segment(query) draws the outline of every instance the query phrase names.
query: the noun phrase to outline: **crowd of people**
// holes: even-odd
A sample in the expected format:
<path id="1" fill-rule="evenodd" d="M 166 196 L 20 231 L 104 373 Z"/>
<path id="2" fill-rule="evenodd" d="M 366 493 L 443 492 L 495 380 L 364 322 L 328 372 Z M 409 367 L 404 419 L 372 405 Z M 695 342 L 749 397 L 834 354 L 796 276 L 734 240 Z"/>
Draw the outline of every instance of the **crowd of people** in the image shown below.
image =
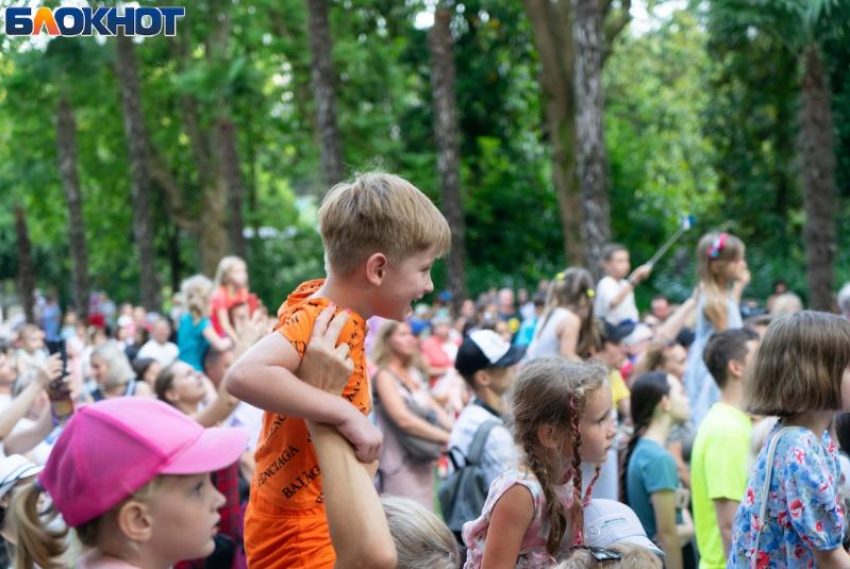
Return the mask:
<path id="1" fill-rule="evenodd" d="M 652 276 L 653 265 L 632 266 L 628 248 L 614 243 L 605 249 L 599 280 L 595 268 L 569 267 L 531 290 L 494 289 L 458 303 L 445 291 L 426 304 L 420 298 L 433 293 L 430 268 L 449 249 L 450 229 L 437 208 L 409 182 L 389 174 L 366 174 L 330 190 L 318 214 L 328 275 L 299 285 L 272 316 L 249 288 L 248 265 L 238 257 L 223 258 L 213 279 L 197 274 L 184 281 L 169 313 L 158 314 L 96 294 L 84 323 L 51 298 L 39 303 L 38 322 L 20 325 L 0 345 L 0 533 L 4 567 L 164 568 L 415 567 L 446 568 L 596 568 L 850 567 L 845 513 L 850 494 L 850 363 L 850 284 L 836 296 L 841 315 L 803 310 L 801 299 L 779 281 L 761 311 L 743 297 L 750 280 L 744 242 L 729 233 L 709 232 L 696 245 L 697 284 L 691 297 L 678 305 L 659 294 L 642 314 L 633 291 Z"/>

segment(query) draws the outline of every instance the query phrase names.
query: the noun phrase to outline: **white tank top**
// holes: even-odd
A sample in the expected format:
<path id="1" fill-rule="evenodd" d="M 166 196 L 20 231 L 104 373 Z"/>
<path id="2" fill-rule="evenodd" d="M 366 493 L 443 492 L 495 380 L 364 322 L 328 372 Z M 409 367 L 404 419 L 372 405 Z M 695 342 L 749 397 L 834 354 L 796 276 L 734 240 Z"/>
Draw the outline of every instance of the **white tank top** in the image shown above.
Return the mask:
<path id="1" fill-rule="evenodd" d="M 557 307 L 552 312 L 545 325 L 534 337 L 526 353 L 526 361 L 544 357 L 553 357 L 560 356 L 560 340 L 556 333 L 560 325 L 567 316 L 572 312 L 567 309 L 562 307 Z"/>

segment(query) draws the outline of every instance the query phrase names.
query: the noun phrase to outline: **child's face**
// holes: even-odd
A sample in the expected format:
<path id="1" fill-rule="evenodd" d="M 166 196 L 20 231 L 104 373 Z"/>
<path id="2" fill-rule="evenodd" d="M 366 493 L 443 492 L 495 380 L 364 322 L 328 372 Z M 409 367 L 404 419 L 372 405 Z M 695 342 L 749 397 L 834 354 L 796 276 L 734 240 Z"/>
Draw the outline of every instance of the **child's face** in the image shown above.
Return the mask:
<path id="1" fill-rule="evenodd" d="M 844 372 L 842 377 L 841 388 L 842 411 L 850 411 L 850 366 Z"/>
<path id="2" fill-rule="evenodd" d="M 234 286 L 242 288 L 246 287 L 248 283 L 248 274 L 246 265 L 243 263 L 237 263 L 232 267 L 228 273 L 229 282 Z"/>
<path id="3" fill-rule="evenodd" d="M 40 330 L 32 330 L 22 335 L 21 342 L 21 348 L 28 353 L 32 353 L 43 348 L 44 346 L 44 333 Z"/>
<path id="4" fill-rule="evenodd" d="M 607 274 L 617 280 L 625 278 L 628 274 L 630 270 L 630 260 L 629 251 L 621 250 L 612 254 L 610 260 L 604 263 L 604 267 Z"/>
<path id="5" fill-rule="evenodd" d="M 580 454 L 583 462 L 595 464 L 604 462 L 612 445 L 616 430 L 613 414 L 613 400 L 610 386 L 606 383 L 601 387 L 588 394 L 580 422 L 581 444 Z M 565 442 L 564 455 L 572 455 L 572 441 L 569 436 Z"/>
<path id="6" fill-rule="evenodd" d="M 378 294 L 380 298 L 375 309 L 375 314 L 382 317 L 402 322 L 412 311 L 412 303 L 434 290 L 431 278 L 431 269 L 436 258 L 435 250 L 431 249 L 414 254 L 397 264 L 389 263 Z"/>
<path id="7" fill-rule="evenodd" d="M 669 394 L 667 395 L 668 403 L 667 411 L 671 416 L 675 423 L 683 422 L 688 419 L 690 413 L 689 402 L 682 385 L 679 379 L 671 375 L 666 376 L 670 387 Z"/>
<path id="8" fill-rule="evenodd" d="M 183 559 L 192 559 L 208 557 L 214 550 L 215 546 L 213 538 L 217 532 L 220 517 L 217 510 L 225 503 L 225 498 L 212 484 L 209 473 L 200 475 L 182 476 L 166 476 L 148 503 L 153 521 L 153 532 L 150 543 L 151 549 L 159 558 L 171 564 Z"/>

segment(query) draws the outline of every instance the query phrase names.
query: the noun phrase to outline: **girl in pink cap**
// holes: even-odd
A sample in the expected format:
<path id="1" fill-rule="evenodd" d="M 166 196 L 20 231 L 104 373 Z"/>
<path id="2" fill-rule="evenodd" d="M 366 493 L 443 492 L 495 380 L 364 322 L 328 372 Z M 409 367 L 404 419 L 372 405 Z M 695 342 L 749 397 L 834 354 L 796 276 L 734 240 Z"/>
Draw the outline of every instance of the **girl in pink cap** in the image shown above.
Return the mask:
<path id="1" fill-rule="evenodd" d="M 15 565 L 19 569 L 43 568 L 48 569 L 68 566 L 61 558 L 67 548 L 66 529 L 57 532 L 49 522 L 59 513 L 68 527 L 73 528 L 87 552 L 74 566 L 83 569 L 167 569 L 181 559 L 206 557 L 213 552 L 219 516 L 217 510 L 225 500 L 211 483 L 209 473 L 234 463 L 247 447 L 247 432 L 240 428 L 205 428 L 179 411 L 159 401 L 140 398 L 118 398 L 97 403 L 78 411 L 62 432 L 45 467 L 34 484 L 20 491 L 14 498 L 12 511 L 18 536 Z M 52 515 L 45 517 L 38 503 L 45 492 L 53 502 Z"/>

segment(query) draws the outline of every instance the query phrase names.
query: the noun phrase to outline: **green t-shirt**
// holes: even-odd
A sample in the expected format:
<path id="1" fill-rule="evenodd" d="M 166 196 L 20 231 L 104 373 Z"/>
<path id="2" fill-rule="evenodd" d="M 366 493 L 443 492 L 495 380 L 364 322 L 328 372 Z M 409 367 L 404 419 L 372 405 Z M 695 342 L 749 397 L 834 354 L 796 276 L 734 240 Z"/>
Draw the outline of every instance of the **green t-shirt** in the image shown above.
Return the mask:
<path id="1" fill-rule="evenodd" d="M 725 569 L 726 563 L 723 546 L 713 502 L 716 499 L 728 499 L 738 501 L 742 499 L 747 486 L 749 449 L 752 426 L 750 418 L 743 411 L 724 403 L 718 402 L 712 406 L 699 428 L 693 447 L 691 462 L 691 486 L 694 521 L 697 543 L 700 553 L 700 569 Z"/>
<path id="2" fill-rule="evenodd" d="M 628 505 L 634 510 L 650 539 L 654 539 L 657 532 L 655 516 L 651 501 L 651 495 L 657 492 L 666 490 L 675 491 L 680 485 L 678 474 L 674 457 L 663 447 L 655 441 L 642 437 L 637 443 L 628 464 L 626 483 L 627 485 Z M 681 520 L 677 511 L 677 522 Z"/>

